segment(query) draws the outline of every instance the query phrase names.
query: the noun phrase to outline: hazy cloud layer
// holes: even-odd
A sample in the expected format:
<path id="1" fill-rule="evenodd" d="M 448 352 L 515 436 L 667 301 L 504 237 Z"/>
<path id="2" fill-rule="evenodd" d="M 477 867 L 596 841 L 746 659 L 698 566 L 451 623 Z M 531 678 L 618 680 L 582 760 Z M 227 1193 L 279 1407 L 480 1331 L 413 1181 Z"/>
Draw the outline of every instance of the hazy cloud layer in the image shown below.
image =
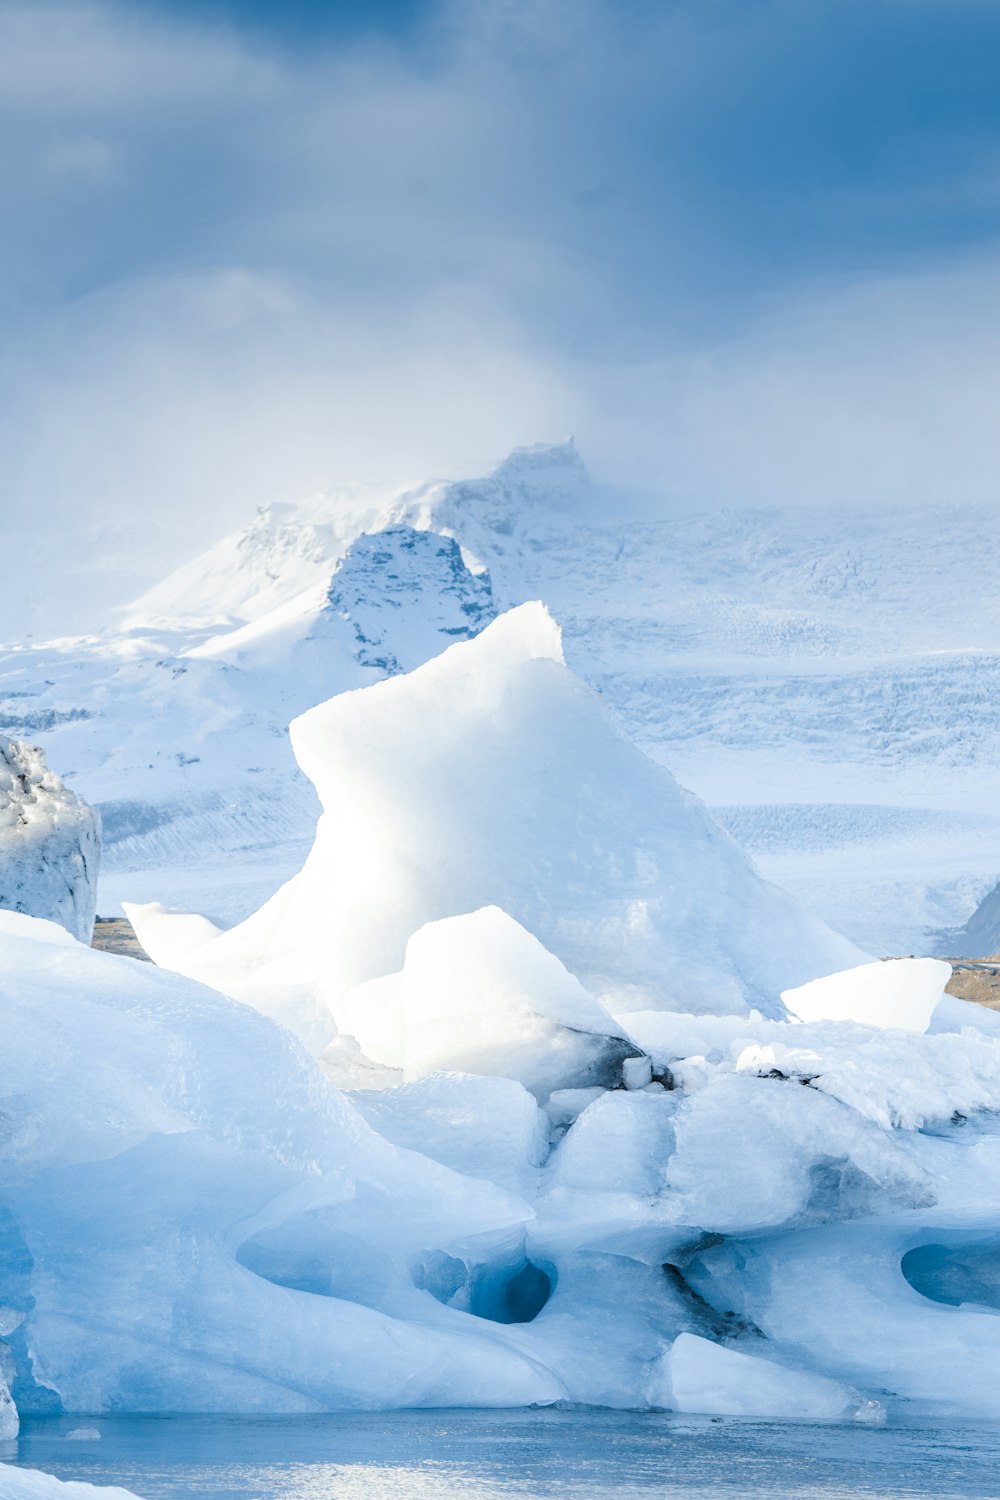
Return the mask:
<path id="1" fill-rule="evenodd" d="M 1000 371 L 991 324 L 999 284 L 1000 12 L 973 0 L 692 0 L 692 4 L 482 1 L 351 28 L 285 27 L 280 7 L 51 4 L 0 5 L 0 325 L 0 431 L 4 512 L 22 534 L 0 607 L 0 634 L 13 634 L 27 609 L 37 630 L 98 624 L 101 610 L 273 497 L 288 498 L 344 477 L 391 479 L 476 469 L 513 444 L 574 433 L 600 476 L 653 487 L 671 504 L 992 499 L 996 492 Z"/>

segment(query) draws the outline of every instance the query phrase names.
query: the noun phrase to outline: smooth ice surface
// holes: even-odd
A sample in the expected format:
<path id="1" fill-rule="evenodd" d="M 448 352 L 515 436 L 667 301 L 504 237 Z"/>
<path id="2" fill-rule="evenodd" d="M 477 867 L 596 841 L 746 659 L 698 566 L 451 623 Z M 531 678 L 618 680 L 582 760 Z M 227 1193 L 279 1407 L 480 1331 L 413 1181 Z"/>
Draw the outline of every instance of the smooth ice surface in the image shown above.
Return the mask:
<path id="1" fill-rule="evenodd" d="M 539 1188 L 539 1172 L 549 1154 L 549 1120 L 532 1097 L 518 1082 L 505 1078 L 485 1078 L 453 1073 L 439 1073 L 413 1084 L 353 1093 L 352 1101 L 374 1130 L 395 1144 L 417 1151 L 469 1176 L 484 1178 L 530 1200 Z"/>
<path id="2" fill-rule="evenodd" d="M 997 1427 L 959 1423 L 877 1427 L 832 1423 L 805 1425 L 579 1409 L 562 1411 L 392 1413 L 246 1420 L 102 1418 L 100 1444 L 66 1444 L 58 1423 L 30 1424 L 20 1447 L 20 1461 L 98 1483 L 124 1483 L 147 1500 L 366 1500 L 506 1500 L 514 1494 L 526 1500 L 619 1500 L 623 1495 L 645 1500 L 680 1494 L 696 1500 L 756 1500 L 761 1495 L 781 1500 L 859 1500 L 995 1500 L 1000 1437 Z"/>
<path id="3" fill-rule="evenodd" d="M 82 941 L 89 942 L 94 923 L 101 838 L 100 817 L 49 769 L 40 748 L 0 735 L 0 907 L 57 922 Z"/>
<path id="4" fill-rule="evenodd" d="M 802 986 L 784 991 L 781 998 L 790 1013 L 802 1021 L 850 1021 L 919 1033 L 925 1032 L 952 973 L 951 966 L 939 960 L 910 958 L 858 966 L 844 972 L 815 979 Z"/>
<path id="5" fill-rule="evenodd" d="M 114 1406 L 150 1410 L 305 1410 L 409 1404 L 515 1404 L 560 1398 L 565 1388 L 540 1362 L 489 1336 L 492 1324 L 447 1310 L 413 1283 L 410 1262 L 425 1255 L 517 1264 L 530 1211 L 524 1202 L 483 1179 L 460 1174 L 378 1137 L 288 1035 L 250 1009 L 162 971 L 49 936 L 45 924 L 7 913 L 0 925 L 0 966 L 4 975 L 5 1031 L 0 1070 L 7 1138 L 0 1173 L 0 1278 L 13 1329 L 0 1353 L 14 1367 L 13 1393 L 22 1412 L 57 1409 L 91 1413 Z"/>
<path id="6" fill-rule="evenodd" d="M 335 1014 L 342 1029 L 355 1037 L 366 1055 L 377 1062 L 400 1068 L 408 1082 L 445 1069 L 516 1080 L 542 1100 L 560 1088 L 613 1087 L 623 1082 L 623 1061 L 638 1050 L 616 1022 L 542 944 L 498 907 L 486 907 L 476 912 L 426 924 L 410 937 L 401 974 L 364 984 L 338 1004 Z"/>
<path id="7" fill-rule="evenodd" d="M 140 940 L 152 956 L 279 1016 L 317 1048 L 327 1016 L 340 1025 L 342 1003 L 356 987 L 404 968 L 407 942 L 422 925 L 496 905 L 530 932 L 604 1005 L 621 1010 L 652 1007 L 745 1011 L 752 1005 L 779 1013 L 779 990 L 858 961 L 865 956 L 765 881 L 703 806 L 625 738 L 598 699 L 563 663 L 559 629 L 543 606 L 532 603 L 506 613 L 471 641 L 458 644 L 410 674 L 337 696 L 294 721 L 292 747 L 324 805 L 314 845 L 300 873 L 245 923 L 180 955 L 161 914 L 147 926 L 142 907 L 128 908 Z"/>
<path id="8" fill-rule="evenodd" d="M 656 1404 L 681 1412 L 813 1421 L 845 1419 L 858 1410 L 857 1398 L 847 1389 L 830 1380 L 779 1365 L 772 1360 L 721 1346 L 693 1334 L 681 1333 L 651 1379 L 650 1394 Z"/>

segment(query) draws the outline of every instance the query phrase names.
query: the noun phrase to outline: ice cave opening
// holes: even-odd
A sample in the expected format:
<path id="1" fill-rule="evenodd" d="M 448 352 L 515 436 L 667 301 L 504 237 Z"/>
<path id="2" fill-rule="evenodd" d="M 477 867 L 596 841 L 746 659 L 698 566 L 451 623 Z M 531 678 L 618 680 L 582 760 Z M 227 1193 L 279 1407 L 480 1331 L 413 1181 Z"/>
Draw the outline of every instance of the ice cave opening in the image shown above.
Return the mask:
<path id="1" fill-rule="evenodd" d="M 993 1239 L 961 1244 L 925 1243 L 906 1252 L 901 1259 L 901 1272 L 910 1286 L 928 1300 L 951 1307 L 957 1307 L 967 1304 L 1000 1310 L 1000 1241 Z"/>
<path id="2" fill-rule="evenodd" d="M 532 1322 L 546 1305 L 554 1289 L 556 1275 L 522 1255 L 489 1263 L 471 1266 L 457 1257 L 438 1251 L 419 1258 L 412 1270 L 414 1284 L 445 1305 L 466 1311 L 474 1316 L 499 1324 L 520 1324 Z"/>

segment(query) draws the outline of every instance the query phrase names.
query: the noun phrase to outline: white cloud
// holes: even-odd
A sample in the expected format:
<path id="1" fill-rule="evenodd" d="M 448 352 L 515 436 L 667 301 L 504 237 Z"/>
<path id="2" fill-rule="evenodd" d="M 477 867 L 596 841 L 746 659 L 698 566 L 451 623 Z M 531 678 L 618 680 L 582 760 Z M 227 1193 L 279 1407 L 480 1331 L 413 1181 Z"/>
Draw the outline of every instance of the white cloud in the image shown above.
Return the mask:
<path id="1" fill-rule="evenodd" d="M 1000 495 L 1000 354 L 988 312 L 1000 295 L 1000 256 L 965 257 L 917 274 L 869 277 L 844 287 L 804 287 L 736 338 L 651 362 L 603 367 L 588 386 L 588 425 L 601 462 L 640 482 L 653 482 L 676 502 L 697 505 L 956 504 L 994 502 Z"/>
<path id="2" fill-rule="evenodd" d="M 267 58 L 245 46 L 236 33 L 218 28 L 177 24 L 148 8 L 90 0 L 73 0 L 52 4 L 5 0 L 0 7 L 0 96 L 4 114 L 49 119 L 62 116 L 120 117 L 123 112 L 172 108 L 186 99 L 203 111 L 213 100 L 218 108 L 249 99 L 264 103 L 287 85 L 287 79 Z"/>

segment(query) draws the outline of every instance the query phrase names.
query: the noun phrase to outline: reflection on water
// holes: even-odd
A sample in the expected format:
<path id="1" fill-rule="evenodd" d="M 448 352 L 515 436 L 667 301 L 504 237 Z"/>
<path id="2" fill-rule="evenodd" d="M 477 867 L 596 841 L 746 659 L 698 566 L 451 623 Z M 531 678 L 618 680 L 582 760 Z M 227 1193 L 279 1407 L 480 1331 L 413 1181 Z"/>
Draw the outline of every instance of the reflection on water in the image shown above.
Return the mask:
<path id="1" fill-rule="evenodd" d="M 28 1422 L 16 1449 L 0 1457 L 69 1478 L 124 1485 L 149 1500 L 381 1500 L 549 1500 L 641 1500 L 681 1495 L 687 1500 L 729 1500 L 765 1496 L 831 1500 L 933 1497 L 937 1500 L 997 1500 L 1000 1495 L 1000 1429 L 901 1425 L 885 1427 L 779 1425 L 585 1409 L 501 1412 L 446 1411 L 265 1418 L 188 1417 L 67 1419 Z M 83 1427 L 100 1429 L 101 1441 L 84 1441 L 66 1435 Z"/>

